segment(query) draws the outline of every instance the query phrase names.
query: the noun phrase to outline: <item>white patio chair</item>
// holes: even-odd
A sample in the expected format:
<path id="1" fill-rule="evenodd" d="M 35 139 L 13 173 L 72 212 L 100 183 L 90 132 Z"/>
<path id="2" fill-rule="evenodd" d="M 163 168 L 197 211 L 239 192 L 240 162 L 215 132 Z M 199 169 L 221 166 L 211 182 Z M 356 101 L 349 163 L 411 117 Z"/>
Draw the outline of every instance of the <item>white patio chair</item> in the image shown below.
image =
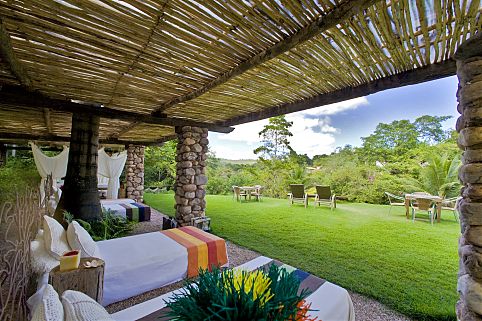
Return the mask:
<path id="1" fill-rule="evenodd" d="M 390 207 L 388 215 L 389 213 L 390 215 L 392 208 L 392 206 L 405 206 L 405 198 L 400 196 L 395 195 L 387 192 L 385 192 L 385 195 L 387 195 L 389 201 Z"/>
<path id="2" fill-rule="evenodd" d="M 434 200 L 427 198 L 423 198 L 423 196 L 420 196 L 410 200 L 410 205 L 412 212 L 412 221 L 414 222 L 415 220 L 417 211 L 423 212 L 427 212 L 429 216 L 430 223 L 433 225 L 436 215 L 436 203 Z"/>
<path id="3" fill-rule="evenodd" d="M 442 202 L 442 210 L 449 210 L 453 211 L 454 219 L 455 217 L 456 222 L 459 222 L 459 214 L 457 208 L 458 202 L 463 198 L 459 196 L 460 197 L 455 197 L 444 199 Z"/>

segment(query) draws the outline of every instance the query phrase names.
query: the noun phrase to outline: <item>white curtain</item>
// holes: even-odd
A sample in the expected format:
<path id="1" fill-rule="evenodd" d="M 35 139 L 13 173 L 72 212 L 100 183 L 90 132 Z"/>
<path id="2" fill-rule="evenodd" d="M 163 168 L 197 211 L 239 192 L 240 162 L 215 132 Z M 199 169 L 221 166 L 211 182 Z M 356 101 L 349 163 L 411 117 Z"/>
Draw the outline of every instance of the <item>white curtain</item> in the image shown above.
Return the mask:
<path id="1" fill-rule="evenodd" d="M 127 150 L 114 155 L 110 157 L 103 148 L 98 151 L 98 184 L 107 184 L 108 187 L 106 195 L 108 199 L 118 199 L 119 181 L 120 175 L 122 174 L 127 157 Z M 56 182 L 66 175 L 68 160 L 69 148 L 64 146 L 64 150 L 59 155 L 52 157 L 46 156 L 34 143 L 30 143 L 34 157 L 35 162 L 38 172 L 42 178 L 40 186 L 41 199 L 44 200 L 44 187 L 47 175 L 52 174 L 53 186 L 55 191 L 57 189 Z"/>
<path id="2" fill-rule="evenodd" d="M 38 171 L 41 177 L 40 191 L 41 199 L 42 201 L 45 196 L 44 189 L 47 176 L 50 174 L 52 175 L 52 182 L 54 190 L 57 190 L 57 181 L 66 175 L 68 159 L 69 152 L 69 148 L 65 146 L 63 151 L 59 154 L 55 156 L 51 157 L 46 156 L 34 143 L 30 142 L 30 144 L 33 154 L 35 163 Z"/>
<path id="3" fill-rule="evenodd" d="M 106 194 L 107 199 L 118 199 L 118 191 L 120 186 L 119 179 L 121 174 L 122 174 L 127 157 L 127 151 L 124 151 L 112 156 L 110 156 L 104 151 L 104 147 L 98 151 L 98 175 L 109 178 L 108 184 L 107 195 Z"/>

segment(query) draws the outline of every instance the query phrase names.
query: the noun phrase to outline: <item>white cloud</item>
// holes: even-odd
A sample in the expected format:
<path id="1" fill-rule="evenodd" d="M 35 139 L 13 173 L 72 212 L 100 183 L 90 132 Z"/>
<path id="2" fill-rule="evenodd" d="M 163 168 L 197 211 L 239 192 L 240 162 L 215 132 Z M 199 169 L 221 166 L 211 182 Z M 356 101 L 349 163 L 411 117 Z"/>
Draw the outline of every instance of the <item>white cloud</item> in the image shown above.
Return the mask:
<path id="1" fill-rule="evenodd" d="M 287 120 L 292 121 L 294 126 L 290 129 L 293 135 L 290 139 L 291 147 L 301 154 L 307 154 L 311 157 L 317 154 L 331 153 L 334 150 L 336 141 L 335 136 L 339 131 L 336 127 L 332 126 L 330 116 L 346 111 L 353 110 L 361 106 L 368 105 L 368 101 L 365 97 L 362 97 L 338 103 L 318 107 L 311 109 L 286 115 Z M 211 146 L 218 157 L 233 159 L 238 159 L 257 158 L 251 151 L 261 143 L 258 134 L 269 121 L 266 119 L 241 125 L 235 126 L 236 129 L 231 133 L 224 135 L 218 135 L 219 143 Z"/>
<path id="2" fill-rule="evenodd" d="M 361 106 L 368 105 L 368 100 L 364 97 L 361 97 L 337 103 L 321 106 L 295 113 L 293 114 L 300 114 L 308 116 L 324 116 L 337 114 L 344 111 L 356 109 Z"/>
<path id="3" fill-rule="evenodd" d="M 236 126 L 234 131 L 228 134 L 218 136 L 222 140 L 232 141 L 245 142 L 251 146 L 259 143 L 259 133 L 268 122 L 268 119 L 257 121 L 249 123 Z"/>

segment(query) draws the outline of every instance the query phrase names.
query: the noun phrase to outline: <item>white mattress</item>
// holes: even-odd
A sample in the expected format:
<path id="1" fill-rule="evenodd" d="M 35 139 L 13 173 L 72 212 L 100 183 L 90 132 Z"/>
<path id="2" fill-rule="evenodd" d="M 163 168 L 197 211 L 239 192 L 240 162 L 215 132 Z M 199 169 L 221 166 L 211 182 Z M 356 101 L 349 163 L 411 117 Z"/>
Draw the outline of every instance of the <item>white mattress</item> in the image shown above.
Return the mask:
<path id="1" fill-rule="evenodd" d="M 134 199 L 126 198 L 122 198 L 118 199 L 100 199 L 101 205 L 108 204 L 113 204 L 130 203 L 135 203 L 135 201 Z"/>
<path id="2" fill-rule="evenodd" d="M 115 216 L 118 216 L 127 219 L 127 209 L 120 204 L 131 204 L 135 203 L 135 200 L 126 198 L 122 198 L 124 199 L 101 200 L 101 206 L 106 210 L 113 211 Z"/>
<path id="3" fill-rule="evenodd" d="M 103 259 L 105 263 L 103 306 L 170 284 L 186 277 L 187 269 L 187 252 L 186 248 L 159 232 L 153 232 L 144 234 L 97 242 Z"/>
<path id="4" fill-rule="evenodd" d="M 312 317 L 318 317 L 318 320 L 329 321 L 355 321 L 353 304 L 347 291 L 343 288 L 329 282 L 325 282 L 320 288 L 307 297 L 306 302 L 312 302 L 311 309 L 316 310 L 311 313 Z M 129 321 L 136 320 L 161 309 L 166 306 L 165 301 L 169 301 L 172 297 L 174 293 L 180 293 L 181 290 L 176 290 L 118 312 L 111 315 L 112 318 L 117 321 Z M 262 256 L 259 257 L 240 266 L 240 268 L 250 271 L 254 270 L 268 263 L 272 259 Z"/>

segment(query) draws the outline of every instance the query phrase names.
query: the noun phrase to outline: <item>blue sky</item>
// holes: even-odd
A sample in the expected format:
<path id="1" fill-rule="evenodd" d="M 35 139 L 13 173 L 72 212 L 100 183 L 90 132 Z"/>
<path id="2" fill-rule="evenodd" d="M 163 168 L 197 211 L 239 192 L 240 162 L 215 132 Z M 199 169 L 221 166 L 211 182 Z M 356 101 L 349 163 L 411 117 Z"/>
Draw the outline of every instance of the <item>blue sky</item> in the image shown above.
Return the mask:
<path id="1" fill-rule="evenodd" d="M 457 116 L 456 103 L 457 78 L 455 76 L 433 81 L 384 91 L 379 93 L 335 104 L 323 106 L 300 112 L 288 114 L 287 119 L 293 122 L 292 132 L 293 136 L 290 140 L 291 146 L 300 154 L 306 153 L 311 157 L 316 154 L 331 153 L 336 147 L 348 144 L 357 146 L 361 144 L 360 137 L 369 136 L 380 122 L 388 123 L 394 120 L 405 119 L 413 120 L 422 115 L 449 115 L 454 117 L 444 123 L 445 128 L 454 128 Z M 229 159 L 253 159 L 258 158 L 252 152 L 259 144 L 258 133 L 268 121 L 262 120 L 256 122 L 235 126 L 235 130 L 229 134 L 210 133 L 210 147 L 217 157 Z"/>

